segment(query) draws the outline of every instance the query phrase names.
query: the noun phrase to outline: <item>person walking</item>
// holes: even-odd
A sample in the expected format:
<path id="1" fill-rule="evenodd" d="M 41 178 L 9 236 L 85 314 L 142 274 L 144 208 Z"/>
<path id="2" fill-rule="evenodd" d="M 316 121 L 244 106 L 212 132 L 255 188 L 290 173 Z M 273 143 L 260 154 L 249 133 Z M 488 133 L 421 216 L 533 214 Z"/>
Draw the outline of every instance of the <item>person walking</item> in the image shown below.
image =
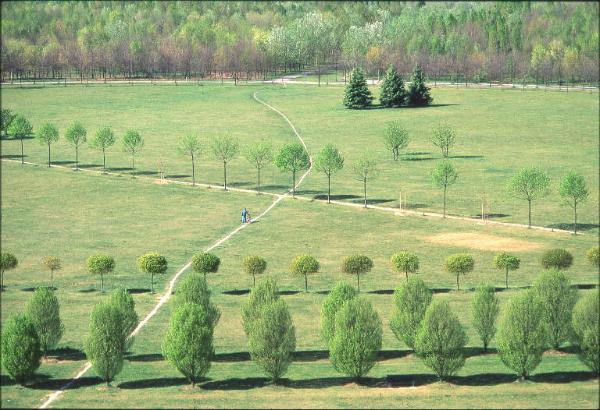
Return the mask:
<path id="1" fill-rule="evenodd" d="M 247 213 L 246 207 L 245 209 L 244 207 L 241 213 L 241 219 L 242 223 L 246 223 L 246 219 Z"/>

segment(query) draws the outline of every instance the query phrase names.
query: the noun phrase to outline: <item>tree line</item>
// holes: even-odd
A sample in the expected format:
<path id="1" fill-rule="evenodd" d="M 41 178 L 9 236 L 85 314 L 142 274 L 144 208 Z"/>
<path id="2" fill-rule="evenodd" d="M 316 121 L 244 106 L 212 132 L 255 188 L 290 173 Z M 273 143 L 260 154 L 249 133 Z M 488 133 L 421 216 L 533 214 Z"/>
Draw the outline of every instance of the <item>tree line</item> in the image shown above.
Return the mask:
<path id="1" fill-rule="evenodd" d="M 593 2 L 580 3 L 560 2 L 445 2 L 346 2 L 142 2 L 93 3 L 86 2 L 2 2 L 2 79 L 75 77 L 96 79 L 129 78 L 266 78 L 270 75 L 312 68 L 319 74 L 327 67 L 349 69 L 360 67 L 371 75 L 376 75 L 391 64 L 405 75 L 418 63 L 429 77 L 457 81 L 536 81 L 598 82 L 598 5 Z"/>
<path id="2" fill-rule="evenodd" d="M 331 178 L 345 166 L 345 159 L 339 150 L 331 144 L 323 146 L 313 161 L 300 143 L 289 143 L 282 146 L 278 152 L 274 153 L 272 145 L 263 140 L 244 149 L 245 159 L 257 170 L 257 193 L 261 193 L 261 170 L 271 164 L 292 177 L 291 193 L 294 198 L 296 191 L 296 177 L 299 172 L 307 170 L 312 166 L 327 178 L 327 203 L 331 202 Z M 441 123 L 433 128 L 430 143 L 441 151 L 442 159 L 431 171 L 431 182 L 443 192 L 443 217 L 446 218 L 447 190 L 459 180 L 459 172 L 451 161 L 450 150 L 456 143 L 456 131 L 447 124 Z M 23 116 L 3 107 L 1 111 L 0 131 L 2 135 L 21 140 L 21 162 L 24 163 L 24 140 L 33 134 L 36 140 L 48 148 L 48 167 L 51 167 L 51 146 L 59 140 L 60 135 L 57 127 L 51 123 L 45 123 L 34 134 L 32 124 Z M 534 201 L 547 197 L 550 193 L 550 179 L 541 168 L 533 166 L 523 168 L 510 178 L 506 186 L 506 194 L 525 201 L 528 205 L 528 226 L 532 227 L 532 208 Z M 577 233 L 577 211 L 579 206 L 588 199 L 589 193 L 585 178 L 574 170 L 569 170 L 560 182 L 557 190 L 563 204 L 573 209 L 573 232 Z M 228 135 L 212 138 L 208 150 L 213 159 L 223 164 L 223 187 L 227 191 L 227 165 L 240 153 L 240 145 L 237 139 Z M 373 152 L 367 150 L 350 166 L 352 177 L 363 185 L 363 206 L 368 207 L 367 185 L 379 175 L 378 162 Z M 385 146 L 392 153 L 393 161 L 402 160 L 401 150 L 407 147 L 410 141 L 409 133 L 399 121 L 387 122 L 382 140 Z M 192 185 L 196 186 L 196 162 L 206 150 L 201 143 L 197 135 L 190 134 L 181 138 L 177 148 L 179 153 L 190 157 L 192 174 Z M 106 153 L 117 142 L 111 127 L 103 126 L 97 130 L 89 146 L 102 152 L 103 162 L 103 172 L 106 172 Z M 78 168 L 78 152 L 87 140 L 87 129 L 78 121 L 73 121 L 66 129 L 64 137 L 74 148 L 76 171 Z M 138 131 L 130 129 L 122 136 L 122 149 L 130 155 L 132 160 L 132 175 L 135 175 L 135 158 L 144 147 L 144 140 Z M 347 90 L 344 100 L 350 103 L 349 108 L 368 108 L 372 101 L 359 95 L 365 91 L 370 93 L 365 85 L 357 90 Z M 390 89 L 403 80 L 395 74 L 394 69 L 390 67 Z M 428 97 L 428 89 L 423 84 L 424 89 L 418 88 L 413 95 Z M 403 97 L 389 102 L 392 107 L 399 107 Z M 352 73 L 364 83 L 364 78 L 358 70 Z M 351 81 L 347 89 L 351 89 L 356 85 Z M 419 76 L 420 69 L 416 69 L 414 75 Z M 357 102 L 362 100 L 367 105 L 362 105 Z"/>
<path id="3" fill-rule="evenodd" d="M 484 283 L 476 288 L 470 304 L 471 320 L 485 352 L 494 337 L 500 359 L 520 379 L 526 379 L 540 363 L 545 350 L 559 348 L 568 342 L 575 346 L 581 361 L 597 375 L 600 370 L 598 290 L 594 290 L 579 300 L 577 292 L 561 269 L 567 268 L 573 259 L 568 252 L 558 249 L 546 253 L 542 259 L 543 270 L 531 288 L 516 295 L 508 301 L 499 319 L 500 304 L 493 286 Z M 433 293 L 419 277 L 409 276 L 394 292 L 390 327 L 397 339 L 411 350 L 442 380 L 447 380 L 464 365 L 467 337 L 463 326 L 447 301 L 433 299 Z M 175 295 L 173 312 L 161 348 L 164 358 L 194 386 L 206 376 L 215 357 L 213 338 L 221 313 L 211 301 L 205 273 L 218 270 L 219 258 L 211 254 L 203 253 L 195 256 L 192 263 L 195 271 L 181 282 Z M 322 304 L 320 334 L 328 348 L 330 361 L 337 371 L 359 381 L 375 364 L 382 346 L 382 321 L 371 303 L 360 295 L 360 291 L 344 282 L 338 282 Z M 292 362 L 296 344 L 295 328 L 286 302 L 281 298 L 275 280 L 268 278 L 254 285 L 241 310 L 242 322 L 251 359 L 277 385 Z M 32 378 L 42 359 L 59 341 L 64 329 L 60 317 L 58 300 L 51 287 L 39 287 L 28 303 L 24 313 L 11 316 L 3 330 L 2 349 L 3 365 L 9 375 L 23 385 Z M 84 352 L 98 376 L 109 384 L 121 370 L 127 353 L 133 342 L 132 333 L 138 323 L 134 300 L 125 289 L 117 289 L 105 300 L 96 305 L 91 314 Z M 348 273 L 364 273 L 372 268 L 372 261 L 364 255 L 354 255 L 343 260 L 342 269 Z M 446 269 L 459 275 L 473 269 L 469 255 L 450 256 L 446 262 Z M 418 262 L 414 256 L 400 253 L 391 257 L 395 267 L 416 273 Z M 291 269 L 301 273 L 318 270 L 318 263 L 307 254 L 294 259 Z M 244 270 L 253 275 L 263 273 L 267 263 L 258 256 L 249 256 L 243 260 Z M 589 252 L 591 262 L 598 268 L 598 246 Z M 501 254 L 494 261 L 511 259 Z"/>

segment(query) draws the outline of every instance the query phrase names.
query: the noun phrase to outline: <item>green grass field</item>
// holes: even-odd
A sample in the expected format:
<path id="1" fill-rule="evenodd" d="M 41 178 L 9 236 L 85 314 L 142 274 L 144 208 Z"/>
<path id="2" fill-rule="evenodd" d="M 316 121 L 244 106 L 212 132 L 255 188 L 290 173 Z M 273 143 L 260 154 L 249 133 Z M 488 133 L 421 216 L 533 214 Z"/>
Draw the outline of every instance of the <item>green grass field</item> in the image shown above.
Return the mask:
<path id="1" fill-rule="evenodd" d="M 409 407 L 598 408 L 598 381 L 567 347 L 547 353 L 529 381 L 518 383 L 494 352 L 484 355 L 470 320 L 469 306 L 473 287 L 486 280 L 502 289 L 505 275 L 491 267 L 495 251 L 510 250 L 522 259 L 521 269 L 509 276 L 510 289 L 497 292 L 502 303 L 531 284 L 540 270 L 539 260 L 545 249 L 560 247 L 569 250 L 576 258 L 568 276 L 583 294 L 598 282 L 598 272 L 585 261 L 585 250 L 597 243 L 598 181 L 597 96 L 535 92 L 434 89 L 435 102 L 451 105 L 414 110 L 348 112 L 340 106 L 340 88 L 192 86 L 92 86 L 80 87 L 2 90 L 3 104 L 30 117 L 35 126 L 51 119 L 63 130 L 75 111 L 90 130 L 109 121 L 120 136 L 129 126 L 142 130 L 147 145 L 137 161 L 143 173 L 155 172 L 158 159 L 168 162 L 168 174 L 189 180 L 189 162 L 177 154 L 176 141 L 184 132 L 197 131 L 204 141 L 228 131 L 246 144 L 264 138 L 279 146 L 295 137 L 282 119 L 252 99 L 253 91 L 288 115 L 306 141 L 312 154 L 327 141 L 339 145 L 350 163 L 366 145 L 379 151 L 382 176 L 372 184 L 372 197 L 391 207 L 404 183 L 414 209 L 440 210 L 440 200 L 426 176 L 436 160 L 393 162 L 383 150 L 379 135 L 386 121 L 395 117 L 405 122 L 413 139 L 408 151 L 429 152 L 422 157 L 439 158 L 427 143 L 429 123 L 445 117 L 465 137 L 455 155 L 480 155 L 484 158 L 454 158 L 463 179 L 451 192 L 450 212 L 474 216 L 479 208 L 467 198 L 483 185 L 477 166 L 497 170 L 486 172 L 487 193 L 494 199 L 492 212 L 509 214 L 499 219 L 526 222 L 525 205 L 506 199 L 502 192 L 505 178 L 522 165 L 539 164 L 547 169 L 555 186 L 565 169 L 575 168 L 586 175 L 592 194 L 582 210 L 580 222 L 592 225 L 580 236 L 449 220 L 429 219 L 286 198 L 261 220 L 238 233 L 214 251 L 222 260 L 220 271 L 207 279 L 222 315 L 215 332 L 215 359 L 206 381 L 194 390 L 161 356 L 160 347 L 171 312 L 170 301 L 139 333 L 121 372 L 108 388 L 91 371 L 53 403 L 52 407 L 175 407 L 404 408 Z M 127 175 L 129 158 L 116 146 L 107 161 L 123 176 L 101 175 L 2 162 L 2 249 L 17 254 L 20 266 L 6 274 L 1 310 L 2 324 L 12 313 L 21 311 L 34 286 L 46 284 L 50 275 L 41 268 L 40 257 L 54 253 L 63 259 L 64 269 L 54 276 L 66 331 L 56 351 L 42 365 L 30 387 L 17 386 L 2 372 L 2 407 L 37 407 L 44 397 L 67 382 L 86 362 L 82 350 L 92 306 L 104 297 L 97 291 L 100 279 L 85 273 L 85 258 L 96 251 L 115 255 L 118 269 L 105 281 L 109 290 L 121 285 L 133 290 L 139 317 L 150 311 L 170 277 L 192 256 L 239 225 L 239 210 L 247 206 L 256 215 L 270 204 L 273 197 L 170 184 L 161 185 Z M 404 278 L 389 269 L 389 255 L 400 249 L 413 250 L 421 259 L 420 277 L 435 291 L 435 298 L 448 299 L 468 334 L 468 361 L 451 383 L 437 383 L 430 370 L 398 341 L 389 328 L 393 290 Z M 361 280 L 361 293 L 375 305 L 384 325 L 383 353 L 361 386 L 334 371 L 319 333 L 319 311 L 328 290 L 340 279 L 356 282 L 339 271 L 342 257 L 359 251 L 372 257 L 376 267 Z M 270 386 L 257 366 L 249 360 L 239 313 L 253 279 L 241 271 L 241 258 L 256 252 L 268 261 L 267 275 L 277 279 L 296 326 L 297 353 L 282 386 Z M 139 255 L 153 249 L 168 256 L 169 274 L 157 279 L 157 295 L 149 294 L 149 278 L 138 272 L 134 262 Z M 470 252 L 476 260 L 475 271 L 461 279 L 461 291 L 455 291 L 455 279 L 441 268 L 445 256 L 458 252 Z M 303 280 L 288 273 L 289 262 L 299 253 L 313 253 L 322 264 L 321 272 L 309 278 L 309 294 L 303 292 Z M 555 194 L 534 207 L 534 222 L 545 225 L 571 221 L 568 209 L 559 205 Z M 231 181 L 242 187 L 253 187 L 253 171 L 243 158 L 231 162 Z M 335 195 L 360 195 L 360 186 L 345 170 L 336 178 Z M 199 180 L 220 183 L 222 165 L 205 157 L 200 164 Z M 325 178 L 310 174 L 300 190 L 305 197 L 323 194 Z M 264 181 L 270 191 L 283 192 L 290 178 L 269 168 Z M 30 139 L 26 143 L 27 160 L 44 163 L 45 149 Z M 56 161 L 71 161 L 72 151 L 62 140 L 54 151 Z M 87 148 L 81 154 L 83 164 L 99 166 L 100 154 Z M 2 141 L 2 156 L 19 154 L 18 141 Z M 575 155 L 564 154 L 567 137 Z M 508 140 L 500 147 L 495 144 L 503 134 Z M 540 134 L 542 126 L 553 129 L 552 134 Z"/>

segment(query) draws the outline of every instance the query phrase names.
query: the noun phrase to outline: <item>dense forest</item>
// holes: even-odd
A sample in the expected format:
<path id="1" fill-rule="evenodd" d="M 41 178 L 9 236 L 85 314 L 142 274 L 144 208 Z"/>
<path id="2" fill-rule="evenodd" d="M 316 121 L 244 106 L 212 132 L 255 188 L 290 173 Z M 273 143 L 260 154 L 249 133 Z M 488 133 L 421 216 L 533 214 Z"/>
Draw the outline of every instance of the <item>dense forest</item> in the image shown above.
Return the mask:
<path id="1" fill-rule="evenodd" d="M 598 3 L 540 2 L 279 2 L 161 2 L 35 1 L 35 2 L 2 2 L 2 80 L 6 81 L 25 78 L 195 78 L 248 78 L 259 79 L 285 72 L 304 70 L 346 69 L 360 66 L 373 76 L 393 63 L 404 76 L 419 64 L 429 78 L 444 78 L 459 81 L 598 82 L 599 14 Z"/>

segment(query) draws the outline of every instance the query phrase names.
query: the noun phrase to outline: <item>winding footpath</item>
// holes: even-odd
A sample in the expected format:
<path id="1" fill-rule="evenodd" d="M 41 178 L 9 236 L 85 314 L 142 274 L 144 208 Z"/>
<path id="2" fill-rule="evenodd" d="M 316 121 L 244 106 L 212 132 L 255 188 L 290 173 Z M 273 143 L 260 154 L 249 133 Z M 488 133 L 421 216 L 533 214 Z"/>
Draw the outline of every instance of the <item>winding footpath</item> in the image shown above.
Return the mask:
<path id="1" fill-rule="evenodd" d="M 173 293 L 175 285 L 180 276 L 192 265 L 190 261 L 179 269 L 170 281 L 167 288 L 153 309 L 141 320 L 136 328 L 130 333 L 129 338 L 137 335 L 141 330 L 156 314 L 160 309 L 171 297 Z M 88 361 L 79 372 L 67 383 L 59 389 L 49 395 L 40 407 L 40 409 L 45 409 L 62 395 L 68 389 L 74 385 L 93 365 Z M 282 112 L 261 100 L 257 96 L 255 91 L 253 97 L 256 101 L 264 105 L 278 114 L 288 123 L 296 136 L 306 150 L 306 144 L 294 126 L 286 116 Z M 240 225 L 204 250 L 208 252 L 218 247 L 243 229 L 249 224 L 240 224 Z M 269 212 L 287 196 L 292 192 L 291 187 L 284 195 L 276 195 L 274 200 L 261 214 L 254 218 L 254 221 L 258 221 Z M 301 184 L 312 169 L 312 158 L 311 165 L 299 179 L 294 188 L 296 188 Z"/>

